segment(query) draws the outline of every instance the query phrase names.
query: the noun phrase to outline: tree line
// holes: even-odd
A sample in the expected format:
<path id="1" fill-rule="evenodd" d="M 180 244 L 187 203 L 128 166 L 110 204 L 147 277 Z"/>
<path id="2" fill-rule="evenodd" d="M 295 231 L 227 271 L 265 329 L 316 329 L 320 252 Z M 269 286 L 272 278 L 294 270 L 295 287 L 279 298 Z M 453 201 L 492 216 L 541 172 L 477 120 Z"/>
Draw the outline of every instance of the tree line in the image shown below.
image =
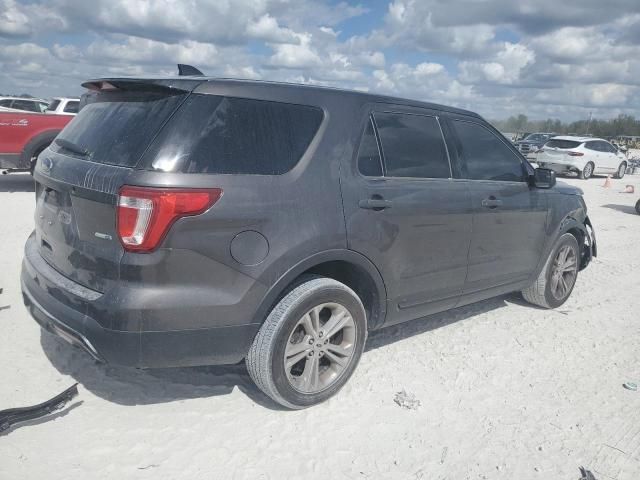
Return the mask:
<path id="1" fill-rule="evenodd" d="M 640 120 L 631 115 L 621 114 L 618 117 L 606 120 L 595 119 L 587 120 L 580 120 L 568 123 L 563 122 L 559 119 L 531 120 L 524 114 L 520 114 L 516 116 L 512 116 L 505 120 L 492 120 L 491 122 L 496 128 L 502 132 L 516 133 L 523 132 L 540 132 L 562 134 L 572 134 L 583 135 L 588 134 L 599 137 L 614 137 L 622 135 L 629 136 L 640 136 Z"/>

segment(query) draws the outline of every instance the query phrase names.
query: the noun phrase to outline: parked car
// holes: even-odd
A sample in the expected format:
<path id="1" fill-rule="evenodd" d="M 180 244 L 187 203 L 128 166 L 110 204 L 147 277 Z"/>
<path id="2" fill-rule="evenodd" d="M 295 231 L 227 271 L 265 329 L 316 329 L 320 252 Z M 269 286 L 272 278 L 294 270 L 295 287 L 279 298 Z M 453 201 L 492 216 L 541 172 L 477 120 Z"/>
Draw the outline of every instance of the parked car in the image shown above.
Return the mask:
<path id="1" fill-rule="evenodd" d="M 71 98 L 56 97 L 52 101 L 44 113 L 51 114 L 77 115 L 79 109 L 79 98 Z"/>
<path id="2" fill-rule="evenodd" d="M 4 111 L 9 112 L 25 112 L 23 111 L 42 113 L 48 108 L 48 102 L 45 100 L 33 98 L 9 97 L 0 97 L 0 112 Z"/>
<path id="3" fill-rule="evenodd" d="M 515 142 L 515 144 L 519 151 L 528 159 L 536 159 L 535 155 L 541 147 L 553 137 L 556 135 L 552 133 L 531 133 L 523 139 L 519 141 Z"/>
<path id="4" fill-rule="evenodd" d="M 96 93 L 39 159 L 35 173 L 37 206 L 35 231 L 26 242 L 21 286 L 32 315 L 45 329 L 84 349 L 100 361 L 145 368 L 246 362 L 249 374 L 262 391 L 286 408 L 305 408 L 330 398 L 348 381 L 362 354 L 369 331 L 518 290 L 529 302 L 550 309 L 565 303 L 580 272 L 596 253 L 595 239 L 580 189 L 556 182 L 552 170 L 533 169 L 513 146 L 476 113 L 434 104 L 314 86 L 190 77 L 157 79 L 105 78 L 82 84 Z"/>
<path id="5" fill-rule="evenodd" d="M 611 174 L 618 178 L 622 178 L 625 174 L 627 166 L 627 157 L 609 142 L 600 138 L 569 136 L 558 136 L 547 142 L 537 156 L 537 162 L 539 166 L 549 168 L 558 173 L 575 172 L 583 179 L 588 179 L 594 174 Z"/>
<path id="6" fill-rule="evenodd" d="M 7 173 L 13 171 L 33 171 L 37 156 L 51 143 L 56 136 L 73 117 L 57 115 L 52 116 L 39 113 L 19 112 L 0 112 L 0 172 Z"/>

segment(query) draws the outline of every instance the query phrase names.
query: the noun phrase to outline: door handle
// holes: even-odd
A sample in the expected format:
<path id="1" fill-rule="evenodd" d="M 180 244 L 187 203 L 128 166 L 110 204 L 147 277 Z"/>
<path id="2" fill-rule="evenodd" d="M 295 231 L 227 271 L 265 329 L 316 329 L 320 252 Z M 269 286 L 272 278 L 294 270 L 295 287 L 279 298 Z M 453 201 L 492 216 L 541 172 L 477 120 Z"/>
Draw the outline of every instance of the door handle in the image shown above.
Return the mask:
<path id="1" fill-rule="evenodd" d="M 359 207 L 364 209 L 377 210 L 375 211 L 383 210 L 392 206 L 392 202 L 390 200 L 386 200 L 382 198 L 372 198 L 359 201 Z"/>
<path id="2" fill-rule="evenodd" d="M 491 196 L 481 201 L 483 202 L 481 202 L 482 207 L 487 208 L 494 209 L 502 205 L 503 204 L 502 200 L 496 199 L 496 197 L 492 196 Z"/>

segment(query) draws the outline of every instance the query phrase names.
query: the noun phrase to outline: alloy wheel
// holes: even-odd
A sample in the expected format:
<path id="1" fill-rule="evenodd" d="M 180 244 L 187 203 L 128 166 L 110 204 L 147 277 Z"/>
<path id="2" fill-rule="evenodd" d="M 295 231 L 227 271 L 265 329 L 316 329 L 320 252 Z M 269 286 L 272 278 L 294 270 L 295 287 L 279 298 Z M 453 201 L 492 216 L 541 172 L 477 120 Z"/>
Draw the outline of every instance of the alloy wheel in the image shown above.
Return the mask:
<path id="1" fill-rule="evenodd" d="M 589 163 L 584 167 L 583 174 L 584 178 L 586 179 L 590 178 L 593 172 L 593 168 L 591 163 Z"/>
<path id="2" fill-rule="evenodd" d="M 552 295 L 558 300 L 562 300 L 571 292 L 577 276 L 577 254 L 574 248 L 570 245 L 563 245 L 559 250 L 554 260 L 551 275 L 551 282 L 550 286 Z"/>
<path id="3" fill-rule="evenodd" d="M 296 390 L 305 394 L 313 394 L 318 393 L 330 387 L 340 378 L 347 368 L 355 352 L 356 339 L 358 334 L 356 324 L 348 310 L 342 305 L 335 303 L 325 303 L 314 307 L 301 317 L 294 327 L 288 339 L 284 354 L 284 365 L 287 378 L 291 386 Z"/>

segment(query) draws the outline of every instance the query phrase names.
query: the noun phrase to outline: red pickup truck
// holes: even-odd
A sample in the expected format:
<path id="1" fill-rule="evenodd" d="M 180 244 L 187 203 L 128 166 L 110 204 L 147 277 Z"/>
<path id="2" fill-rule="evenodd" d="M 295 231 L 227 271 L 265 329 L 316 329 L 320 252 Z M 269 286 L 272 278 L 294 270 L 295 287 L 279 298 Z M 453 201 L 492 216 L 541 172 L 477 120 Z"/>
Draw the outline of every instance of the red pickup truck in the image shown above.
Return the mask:
<path id="1" fill-rule="evenodd" d="M 57 135 L 74 117 L 67 115 L 54 115 L 26 112 L 0 112 L 0 172 L 7 173 L 11 171 L 32 171 L 37 157 L 54 139 Z"/>

